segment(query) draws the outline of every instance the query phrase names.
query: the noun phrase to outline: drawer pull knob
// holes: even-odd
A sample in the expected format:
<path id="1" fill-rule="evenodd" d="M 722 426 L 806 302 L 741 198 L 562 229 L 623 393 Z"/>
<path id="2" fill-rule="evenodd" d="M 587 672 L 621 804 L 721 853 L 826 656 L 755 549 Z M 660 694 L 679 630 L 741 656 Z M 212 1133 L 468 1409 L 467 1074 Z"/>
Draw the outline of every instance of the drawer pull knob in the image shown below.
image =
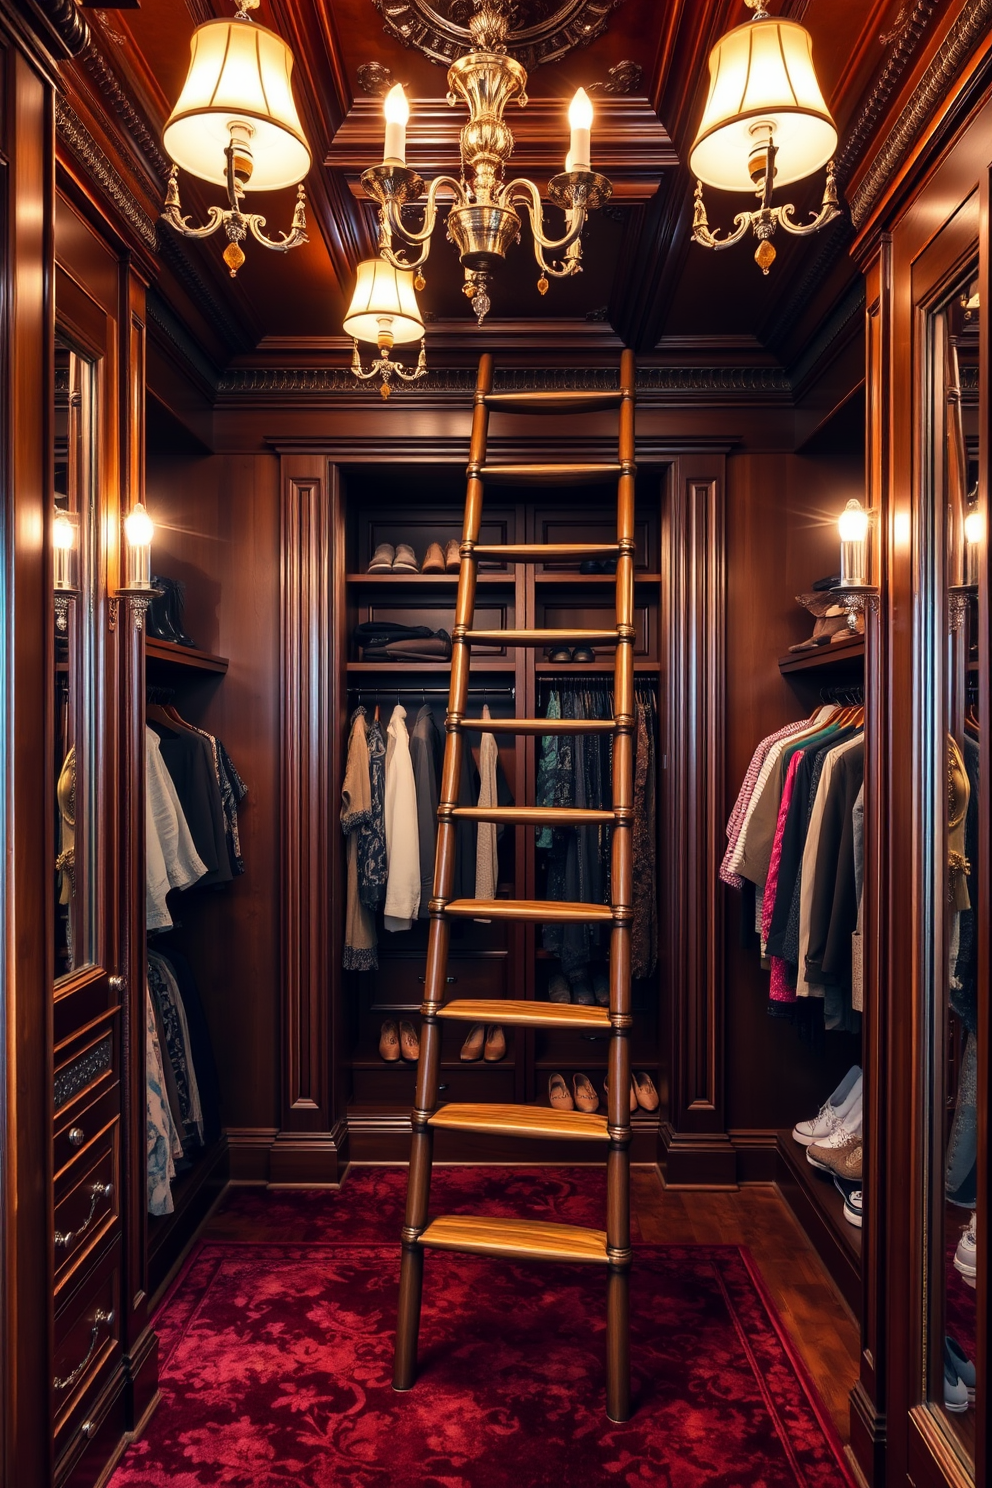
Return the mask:
<path id="1" fill-rule="evenodd" d="M 457 978 L 452 975 L 448 975 L 445 979 L 447 985 L 452 985 L 457 982 Z M 418 978 L 420 984 L 424 984 L 426 980 L 425 975 Z"/>
<path id="2" fill-rule="evenodd" d="M 78 1126 L 74 1126 L 67 1132 L 68 1140 L 71 1146 L 78 1148 L 82 1146 L 86 1139 L 84 1130 Z"/>
<path id="3" fill-rule="evenodd" d="M 126 978 L 122 975 L 110 975 L 108 978 L 108 984 L 111 991 L 118 995 L 122 995 L 126 991 L 127 985 Z"/>
<path id="4" fill-rule="evenodd" d="M 98 1204 L 101 1198 L 111 1199 L 113 1192 L 113 1184 L 96 1182 L 91 1189 L 91 1200 L 89 1212 L 82 1224 L 74 1231 L 56 1231 L 54 1238 L 54 1243 L 57 1248 L 67 1248 L 82 1236 L 90 1226 L 95 1216 Z"/>
<path id="5" fill-rule="evenodd" d="M 56 1391 L 62 1392 L 74 1385 L 86 1368 L 94 1354 L 99 1338 L 101 1326 L 112 1327 L 115 1315 L 113 1310 L 97 1309 L 94 1314 L 89 1347 L 84 1358 L 69 1375 L 63 1378 L 54 1378 L 53 1384 Z"/>

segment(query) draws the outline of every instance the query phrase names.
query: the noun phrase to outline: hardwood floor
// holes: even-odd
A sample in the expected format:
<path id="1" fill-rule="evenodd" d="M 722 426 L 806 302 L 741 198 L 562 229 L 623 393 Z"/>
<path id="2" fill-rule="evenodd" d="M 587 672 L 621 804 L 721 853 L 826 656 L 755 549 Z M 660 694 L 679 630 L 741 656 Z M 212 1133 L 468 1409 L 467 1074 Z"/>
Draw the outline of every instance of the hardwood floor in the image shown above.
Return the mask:
<path id="1" fill-rule="evenodd" d="M 747 1245 L 796 1347 L 814 1381 L 845 1445 L 850 1438 L 848 1397 L 858 1375 L 859 1331 L 856 1321 L 776 1187 L 751 1185 L 734 1192 L 667 1191 L 656 1169 L 632 1169 L 632 1217 L 634 1230 L 645 1243 L 675 1244 L 718 1243 Z M 282 1228 L 271 1231 L 257 1218 L 249 1227 L 242 1216 L 221 1204 L 201 1232 L 201 1237 L 227 1241 L 281 1239 Z"/>
<path id="2" fill-rule="evenodd" d="M 845 1445 L 850 1441 L 849 1394 L 857 1379 L 859 1363 L 859 1327 L 819 1258 L 774 1186 L 747 1186 L 736 1192 L 667 1192 L 657 1172 L 641 1168 L 632 1171 L 632 1208 L 642 1240 L 657 1243 L 731 1243 L 747 1245 L 796 1347 L 814 1381 Z"/>

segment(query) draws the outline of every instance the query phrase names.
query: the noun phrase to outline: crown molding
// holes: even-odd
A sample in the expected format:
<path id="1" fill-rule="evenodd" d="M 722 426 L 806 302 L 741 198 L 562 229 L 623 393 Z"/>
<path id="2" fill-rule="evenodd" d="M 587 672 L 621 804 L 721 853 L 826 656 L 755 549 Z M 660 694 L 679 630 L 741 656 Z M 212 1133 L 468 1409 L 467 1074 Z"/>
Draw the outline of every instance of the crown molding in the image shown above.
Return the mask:
<path id="1" fill-rule="evenodd" d="M 610 16 L 625 0 L 553 0 L 549 14 L 518 31 L 510 30 L 506 38 L 506 51 L 531 71 L 543 63 L 558 61 L 580 46 L 586 46 L 606 31 Z M 447 18 L 425 0 L 371 0 L 384 21 L 383 30 L 408 48 L 415 48 L 431 61 L 446 67 L 471 50 L 473 43 L 469 29 Z"/>
<path id="2" fill-rule="evenodd" d="M 57 135 L 84 168 L 89 178 L 147 247 L 154 252 L 157 247 L 157 224 L 140 203 L 106 154 L 93 137 L 69 103 L 60 95 L 56 95 L 55 118 Z"/>

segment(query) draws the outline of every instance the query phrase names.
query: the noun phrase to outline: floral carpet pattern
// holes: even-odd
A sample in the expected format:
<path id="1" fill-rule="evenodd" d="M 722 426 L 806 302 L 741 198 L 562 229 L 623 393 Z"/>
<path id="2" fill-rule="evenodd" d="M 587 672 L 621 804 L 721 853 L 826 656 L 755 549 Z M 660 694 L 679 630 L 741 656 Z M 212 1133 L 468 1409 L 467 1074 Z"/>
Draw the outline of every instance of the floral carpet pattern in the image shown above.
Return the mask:
<path id="1" fill-rule="evenodd" d="M 124 1456 L 109 1488 L 572 1488 L 698 1488 L 850 1488 L 839 1442 L 771 1307 L 746 1252 L 735 1246 L 636 1246 L 631 1298 L 634 1415 L 622 1426 L 606 1420 L 603 1397 L 605 1276 L 599 1269 L 502 1263 L 435 1252 L 427 1258 L 418 1383 L 410 1394 L 396 1395 L 390 1385 L 399 1257 L 396 1239 L 406 1173 L 371 1169 L 350 1178 L 340 1193 L 236 1194 L 229 1206 L 263 1240 L 205 1242 L 195 1252 L 157 1314 L 163 1402 L 142 1438 Z M 599 1221 L 602 1175 L 595 1170 L 454 1170 L 437 1172 L 432 1212 L 523 1212 L 575 1222 Z"/>

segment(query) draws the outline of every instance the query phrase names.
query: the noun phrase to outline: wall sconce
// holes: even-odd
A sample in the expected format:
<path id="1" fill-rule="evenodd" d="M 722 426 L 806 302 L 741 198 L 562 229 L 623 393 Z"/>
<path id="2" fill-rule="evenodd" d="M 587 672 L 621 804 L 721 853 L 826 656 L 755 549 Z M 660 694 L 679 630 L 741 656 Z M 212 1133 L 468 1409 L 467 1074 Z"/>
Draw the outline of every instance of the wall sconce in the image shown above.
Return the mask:
<path id="1" fill-rule="evenodd" d="M 71 602 L 79 593 L 76 577 L 78 522 L 74 515 L 56 506 L 52 529 L 54 584 L 54 601 L 57 630 L 67 632 L 69 608 Z"/>
<path id="2" fill-rule="evenodd" d="M 265 247 L 284 252 L 307 241 L 304 187 L 299 185 L 291 231 L 274 240 L 264 235 L 265 216 L 241 212 L 241 201 L 249 181 L 253 190 L 275 190 L 299 184 L 310 168 L 311 156 L 294 101 L 291 80 L 294 58 L 287 44 L 273 32 L 254 23 L 247 11 L 256 9 L 261 0 L 236 0 L 237 14 L 233 20 L 209 20 L 192 33 L 190 68 L 179 98 L 164 128 L 163 142 L 173 164 L 162 217 L 187 238 L 205 238 L 222 226 L 229 240 L 223 256 L 233 278 L 245 260 L 241 245 L 249 231 Z M 210 183 L 227 186 L 228 208 L 210 207 L 206 225 L 194 228 L 182 214 L 178 185 L 178 167 Z"/>
<path id="3" fill-rule="evenodd" d="M 778 226 L 793 236 L 810 236 L 840 215 L 832 157 L 837 145 L 837 129 L 824 100 L 812 63 L 812 42 L 809 32 L 796 21 L 768 16 L 765 0 L 744 0 L 754 13 L 750 20 L 725 34 L 713 49 L 709 57 L 710 88 L 702 120 L 690 154 L 690 169 L 697 178 L 692 237 L 704 247 L 720 250 L 736 245 L 751 229 L 758 240 L 755 260 L 766 276 L 777 254 L 771 240 Z M 829 161 L 821 210 L 805 225 L 792 222 L 793 205 L 771 206 L 773 188 L 805 179 Z M 736 214 L 734 232 L 724 239 L 710 230 L 702 194 L 704 182 L 723 191 L 755 191 L 760 209 Z"/>
<path id="4" fill-rule="evenodd" d="M 154 535 L 154 525 L 143 504 L 137 501 L 124 521 L 124 537 L 125 585 L 117 590 L 111 602 L 114 609 L 112 627 L 116 620 L 116 605 L 122 599 L 128 601 L 134 614 L 136 630 L 142 631 L 145 617 L 152 600 L 164 592 L 151 583 L 151 548 Z"/>
<path id="5" fill-rule="evenodd" d="M 840 597 L 848 613 L 848 625 L 851 631 L 857 630 L 857 613 L 868 610 L 877 613 L 879 602 L 879 591 L 870 581 L 870 557 L 869 548 L 872 512 L 865 509 L 857 498 L 851 498 L 838 519 L 840 546 L 841 570 L 840 582 L 834 590 Z"/>
<path id="6" fill-rule="evenodd" d="M 359 262 L 355 291 L 343 325 L 344 332 L 353 337 L 352 373 L 358 380 L 368 380 L 381 375 L 380 395 L 386 400 L 390 396 L 394 377 L 405 383 L 418 380 L 427 374 L 424 325 L 417 301 L 412 270 L 396 269 L 382 257 Z M 408 370 L 399 362 L 391 360 L 389 354 L 395 345 L 412 343 L 420 339 L 419 359 L 414 369 Z M 370 370 L 363 371 L 359 349 L 359 340 L 378 346 L 381 355 L 373 360 Z M 402 150 L 403 140 L 394 134 L 392 144 Z"/>
<path id="7" fill-rule="evenodd" d="M 973 508 L 964 519 L 964 538 L 965 542 L 964 567 L 965 585 L 976 592 L 979 582 L 979 561 L 986 534 L 986 524 L 984 512 Z"/>

